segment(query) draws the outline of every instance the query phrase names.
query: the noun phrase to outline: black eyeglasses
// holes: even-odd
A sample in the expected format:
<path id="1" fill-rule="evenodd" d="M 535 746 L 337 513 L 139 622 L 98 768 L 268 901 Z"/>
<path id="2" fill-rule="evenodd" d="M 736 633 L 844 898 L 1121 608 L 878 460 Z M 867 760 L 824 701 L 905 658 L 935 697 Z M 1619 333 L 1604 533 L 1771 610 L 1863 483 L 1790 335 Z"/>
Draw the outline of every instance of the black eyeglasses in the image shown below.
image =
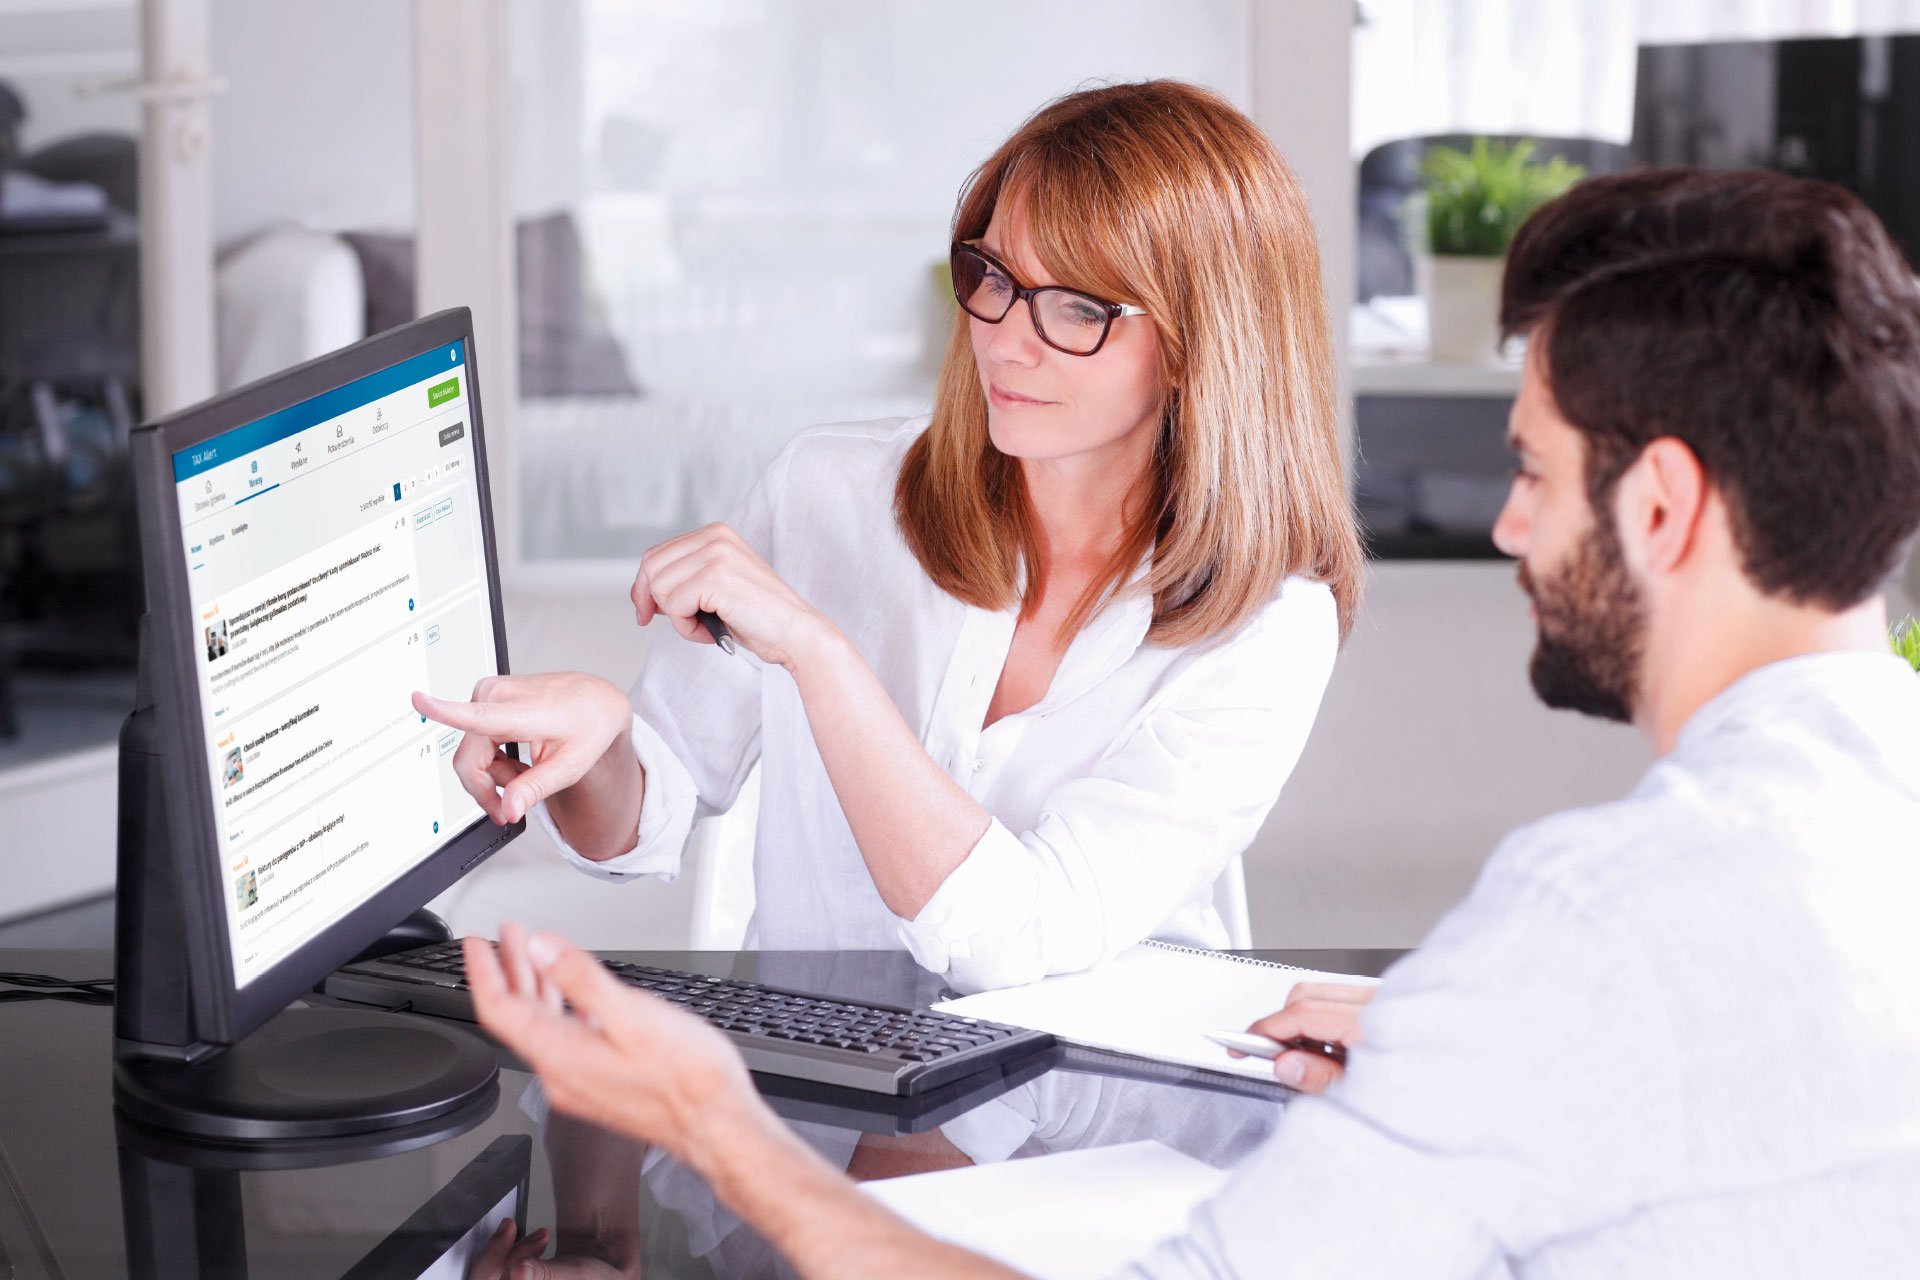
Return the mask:
<path id="1" fill-rule="evenodd" d="M 950 249 L 950 267 L 955 299 L 968 314 L 987 323 L 999 324 L 1018 300 L 1027 302 L 1036 334 L 1048 345 L 1067 354 L 1090 357 L 1103 346 L 1115 318 L 1147 314 L 1143 308 L 1114 303 L 1061 286 L 1021 287 L 1005 265 L 978 246 L 957 242 Z"/>

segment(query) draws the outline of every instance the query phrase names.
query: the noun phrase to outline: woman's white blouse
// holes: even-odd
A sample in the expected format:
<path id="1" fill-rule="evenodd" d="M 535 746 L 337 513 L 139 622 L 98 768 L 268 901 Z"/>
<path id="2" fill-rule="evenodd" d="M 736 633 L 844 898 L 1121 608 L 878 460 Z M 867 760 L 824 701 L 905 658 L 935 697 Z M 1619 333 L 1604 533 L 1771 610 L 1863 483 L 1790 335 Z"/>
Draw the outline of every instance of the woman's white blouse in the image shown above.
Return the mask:
<path id="1" fill-rule="evenodd" d="M 812 739 L 797 686 L 783 669 L 686 641 L 662 625 L 634 690 L 633 745 L 647 778 L 636 849 L 606 861 L 586 860 L 566 845 L 542 806 L 536 811 L 570 861 L 602 879 L 674 878 L 694 821 L 729 808 L 756 761 L 762 770 L 749 946 L 790 949 L 909 949 L 919 963 L 964 990 L 1006 986 L 1088 967 L 1149 936 L 1209 947 L 1227 943 L 1213 882 L 1258 831 L 1303 748 L 1339 646 L 1335 604 L 1327 586 L 1296 577 L 1236 635 L 1200 648 L 1143 645 L 1152 603 L 1142 592 L 1123 593 L 1072 641 L 1045 696 L 1034 707 L 981 728 L 1011 645 L 1018 608 L 992 612 L 964 605 L 933 584 L 905 544 L 892 515 L 894 484 L 906 449 L 928 424 L 926 418 L 814 428 L 795 437 L 749 496 L 733 526 L 801 596 L 832 619 L 865 658 L 934 759 L 992 815 L 989 829 L 913 920 L 893 915 L 875 888 Z"/>

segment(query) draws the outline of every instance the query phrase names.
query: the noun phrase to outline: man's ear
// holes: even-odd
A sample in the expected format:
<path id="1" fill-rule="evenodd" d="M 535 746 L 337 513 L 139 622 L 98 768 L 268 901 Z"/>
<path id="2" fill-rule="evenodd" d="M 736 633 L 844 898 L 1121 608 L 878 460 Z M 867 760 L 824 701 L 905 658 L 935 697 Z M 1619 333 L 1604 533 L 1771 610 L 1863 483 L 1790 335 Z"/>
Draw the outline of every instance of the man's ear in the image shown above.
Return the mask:
<path id="1" fill-rule="evenodd" d="M 1625 559 L 1645 573 L 1666 574 L 1681 566 L 1695 549 L 1710 496 L 1705 469 L 1689 445 L 1673 437 L 1659 437 L 1647 445 L 1623 475 L 1616 489 L 1615 513 Z"/>

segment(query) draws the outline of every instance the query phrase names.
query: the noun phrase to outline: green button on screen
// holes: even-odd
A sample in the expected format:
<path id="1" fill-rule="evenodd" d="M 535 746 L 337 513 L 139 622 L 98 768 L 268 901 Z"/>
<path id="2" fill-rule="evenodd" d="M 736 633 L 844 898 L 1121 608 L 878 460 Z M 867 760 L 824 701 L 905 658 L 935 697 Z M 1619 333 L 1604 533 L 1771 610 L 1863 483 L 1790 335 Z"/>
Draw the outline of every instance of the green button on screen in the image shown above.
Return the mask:
<path id="1" fill-rule="evenodd" d="M 430 386 L 428 392 L 430 409 L 457 397 L 459 393 L 459 381 L 457 377 Z"/>

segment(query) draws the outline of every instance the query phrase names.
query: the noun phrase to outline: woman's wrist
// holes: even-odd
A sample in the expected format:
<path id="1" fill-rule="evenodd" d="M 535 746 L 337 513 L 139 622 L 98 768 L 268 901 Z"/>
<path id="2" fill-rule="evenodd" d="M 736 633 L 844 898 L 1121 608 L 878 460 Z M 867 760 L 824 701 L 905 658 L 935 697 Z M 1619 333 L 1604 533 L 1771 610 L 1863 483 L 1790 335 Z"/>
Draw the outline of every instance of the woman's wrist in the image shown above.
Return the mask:
<path id="1" fill-rule="evenodd" d="M 808 610 L 797 624 L 792 642 L 787 647 L 785 669 L 798 681 L 843 661 L 852 650 L 843 632 L 825 615 L 815 610 Z"/>
<path id="2" fill-rule="evenodd" d="M 627 694 L 609 681 L 600 680 L 604 687 L 601 692 L 606 727 L 609 732 L 607 748 L 603 753 L 603 760 L 623 744 L 630 743 L 634 713 L 632 705 Z"/>
<path id="3" fill-rule="evenodd" d="M 637 844 L 640 811 L 643 805 L 646 780 L 631 737 L 633 713 L 625 694 L 604 681 L 601 716 L 607 744 L 587 771 L 571 786 L 547 798 L 549 814 L 574 850 L 590 860 L 601 861 L 630 852 Z"/>

